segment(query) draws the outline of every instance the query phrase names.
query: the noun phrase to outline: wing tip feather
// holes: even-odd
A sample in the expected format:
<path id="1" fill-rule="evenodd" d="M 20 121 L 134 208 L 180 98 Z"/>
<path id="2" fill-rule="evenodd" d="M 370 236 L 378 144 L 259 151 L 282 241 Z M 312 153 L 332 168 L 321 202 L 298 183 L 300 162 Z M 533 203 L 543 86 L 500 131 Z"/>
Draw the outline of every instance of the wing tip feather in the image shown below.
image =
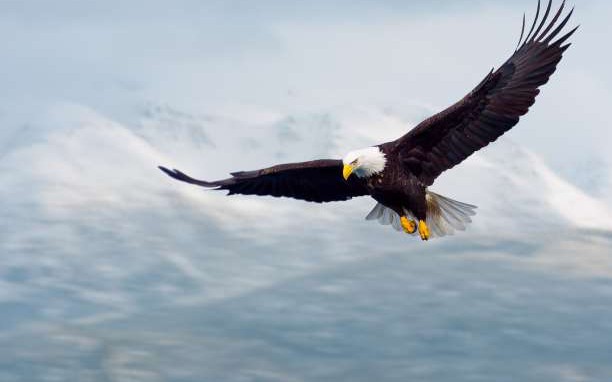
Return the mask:
<path id="1" fill-rule="evenodd" d="M 176 180 L 209 188 L 217 189 L 224 185 L 219 182 L 209 182 L 195 179 L 191 177 L 177 169 L 173 169 L 171 170 L 167 168 L 162 166 L 157 166 L 160 170 L 170 177 Z"/>
<path id="2" fill-rule="evenodd" d="M 525 40 L 525 42 L 527 42 L 531 36 L 532 32 L 533 32 L 538 20 L 541 8 L 541 0 L 538 0 L 536 14 L 529 32 L 526 37 Z"/>
<path id="3" fill-rule="evenodd" d="M 520 37 L 516 47 L 515 52 L 520 48 L 522 40 L 524 35 L 526 19 L 526 14 L 524 11 L 522 19 L 522 25 Z"/>

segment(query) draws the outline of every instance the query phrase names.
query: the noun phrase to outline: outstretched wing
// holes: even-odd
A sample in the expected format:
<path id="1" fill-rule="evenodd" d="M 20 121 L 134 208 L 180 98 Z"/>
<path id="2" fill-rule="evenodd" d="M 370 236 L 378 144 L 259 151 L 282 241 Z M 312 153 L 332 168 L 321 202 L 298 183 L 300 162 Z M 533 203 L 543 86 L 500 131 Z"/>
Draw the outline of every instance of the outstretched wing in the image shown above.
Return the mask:
<path id="1" fill-rule="evenodd" d="M 278 197 L 289 197 L 314 202 L 344 201 L 353 197 L 369 195 L 364 182 L 356 177 L 352 177 L 345 181 L 342 176 L 342 160 L 316 160 L 307 162 L 283 164 L 259 170 L 233 173 L 231 178 L 210 182 L 194 179 L 177 170 L 170 170 L 160 166 L 161 170 L 173 178 L 181 181 L 201 186 L 221 190 L 229 190 L 228 195 L 236 194 L 257 195 L 268 195 Z"/>
<path id="2" fill-rule="evenodd" d="M 532 26 L 524 41 L 522 40 L 525 27 L 525 17 L 517 51 L 497 70 L 488 74 L 478 86 L 460 101 L 447 109 L 425 120 L 401 138 L 388 144 L 396 153 L 403 165 L 425 185 L 431 185 L 437 176 L 461 162 L 473 153 L 492 142 L 518 123 L 519 117 L 527 113 L 539 92 L 539 87 L 547 82 L 570 44 L 562 45 L 575 31 L 577 27 L 554 41 L 569 20 L 573 10 L 556 26 L 564 7 L 565 2 L 545 27 L 546 22 L 550 13 L 552 0 L 549 0 L 547 8 L 541 21 L 534 32 L 540 13 L 540 1 Z"/>

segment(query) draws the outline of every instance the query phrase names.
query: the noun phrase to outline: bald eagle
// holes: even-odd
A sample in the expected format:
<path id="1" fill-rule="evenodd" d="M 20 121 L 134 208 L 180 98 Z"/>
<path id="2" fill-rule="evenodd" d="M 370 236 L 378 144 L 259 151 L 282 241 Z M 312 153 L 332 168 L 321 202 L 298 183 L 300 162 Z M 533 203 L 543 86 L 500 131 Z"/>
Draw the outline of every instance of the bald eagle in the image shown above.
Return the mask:
<path id="1" fill-rule="evenodd" d="M 423 241 L 436 236 L 443 236 L 465 228 L 475 213 L 475 206 L 450 199 L 427 190 L 441 173 L 459 164 L 473 153 L 493 142 L 516 124 L 534 103 L 540 87 L 548 82 L 569 43 L 564 44 L 578 27 L 558 37 L 573 13 L 573 9 L 561 19 L 565 3 L 563 2 L 550 21 L 552 0 L 550 0 L 540 22 L 540 1 L 530 30 L 524 39 L 525 23 L 524 14 L 521 33 L 517 47 L 511 57 L 496 70 L 489 73 L 476 87 L 457 103 L 423 121 L 399 139 L 374 146 L 349 152 L 342 160 L 328 159 L 297 163 L 282 164 L 260 170 L 235 172 L 230 178 L 216 181 L 197 180 L 175 169 L 159 168 L 172 178 L 196 185 L 219 190 L 227 190 L 228 194 L 265 195 L 294 198 L 317 203 L 347 200 L 359 196 L 371 196 L 378 203 L 366 218 L 370 220 L 377 219 L 409 234 L 418 234 Z"/>

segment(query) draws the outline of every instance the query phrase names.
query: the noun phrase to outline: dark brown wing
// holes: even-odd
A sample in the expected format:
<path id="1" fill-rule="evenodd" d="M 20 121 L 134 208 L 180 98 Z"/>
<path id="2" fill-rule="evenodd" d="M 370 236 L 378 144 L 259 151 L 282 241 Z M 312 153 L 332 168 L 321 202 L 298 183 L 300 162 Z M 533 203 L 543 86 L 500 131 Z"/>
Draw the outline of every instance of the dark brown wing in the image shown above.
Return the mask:
<path id="1" fill-rule="evenodd" d="M 283 164 L 259 170 L 233 173 L 231 178 L 210 182 L 194 179 L 177 170 L 170 170 L 163 167 L 158 167 L 165 173 L 175 179 L 200 186 L 221 190 L 229 190 L 228 194 L 267 195 L 278 197 L 289 197 L 314 202 L 344 201 L 354 197 L 368 195 L 365 183 L 356 177 L 352 177 L 346 182 L 342 175 L 343 163 L 339 160 L 316 160 L 307 162 Z"/>
<path id="2" fill-rule="evenodd" d="M 540 3 L 531 29 L 521 45 L 525 24 L 523 16 L 523 28 L 517 50 L 497 71 L 489 73 L 479 85 L 458 103 L 424 121 L 398 140 L 387 144 L 397 154 L 398 158 L 409 171 L 419 178 L 424 185 L 431 185 L 436 177 L 444 171 L 457 165 L 473 153 L 492 142 L 518 123 L 519 117 L 527 113 L 539 92 L 539 87 L 547 82 L 570 44 L 562 45 L 578 28 L 573 29 L 555 41 L 553 41 L 569 20 L 573 10 L 556 26 L 564 7 L 564 3 L 544 29 L 553 1 L 549 1 L 545 14 L 534 33 L 540 11 Z"/>

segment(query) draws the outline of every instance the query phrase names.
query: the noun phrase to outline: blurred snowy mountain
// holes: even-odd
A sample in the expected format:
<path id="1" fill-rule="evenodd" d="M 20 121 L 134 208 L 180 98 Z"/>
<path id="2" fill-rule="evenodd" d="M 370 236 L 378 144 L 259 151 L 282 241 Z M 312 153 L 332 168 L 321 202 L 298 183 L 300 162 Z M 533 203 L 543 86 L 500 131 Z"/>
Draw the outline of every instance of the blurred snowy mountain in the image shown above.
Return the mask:
<path id="1" fill-rule="evenodd" d="M 95 219 L 118 210 L 166 208 L 174 202 L 193 203 L 201 217 L 227 223 L 230 231 L 241 231 L 256 221 L 264 219 L 269 227 L 279 227 L 290 214 L 295 222 L 304 217 L 316 220 L 322 209 L 335 211 L 323 214 L 332 219 L 341 208 L 340 220 L 361 220 L 368 211 L 369 198 L 349 204 L 350 208 L 313 206 L 297 201 L 243 196 L 224 198 L 222 193 L 210 192 L 168 180 L 156 168 L 158 164 L 179 168 L 200 178 L 211 179 L 226 177 L 230 171 L 255 169 L 281 162 L 301 161 L 324 157 L 339 158 L 348 150 L 394 139 L 409 129 L 414 123 L 391 112 L 368 108 L 357 108 L 299 114 L 261 113 L 262 117 L 246 121 L 225 116 L 193 114 L 164 105 L 150 105 L 129 125 L 122 124 L 84 107 L 72 104 L 60 104 L 51 108 L 37 121 L 29 123 L 28 128 L 5 139 L 2 166 L 4 177 L 0 190 L 4 200 L 13 200 L 17 203 L 29 203 L 48 219 L 81 219 L 84 210 L 93 209 L 88 218 Z M 612 212 L 607 204 L 566 181 L 549 168 L 537 155 L 504 138 L 471 157 L 460 166 L 442 175 L 432 190 L 480 206 L 471 231 L 486 234 L 546 230 L 557 228 L 579 228 L 612 230 Z M 20 209 L 22 216 L 16 216 L 11 225 L 31 217 L 27 209 Z M 267 231 L 266 225 L 258 224 L 255 230 Z"/>

